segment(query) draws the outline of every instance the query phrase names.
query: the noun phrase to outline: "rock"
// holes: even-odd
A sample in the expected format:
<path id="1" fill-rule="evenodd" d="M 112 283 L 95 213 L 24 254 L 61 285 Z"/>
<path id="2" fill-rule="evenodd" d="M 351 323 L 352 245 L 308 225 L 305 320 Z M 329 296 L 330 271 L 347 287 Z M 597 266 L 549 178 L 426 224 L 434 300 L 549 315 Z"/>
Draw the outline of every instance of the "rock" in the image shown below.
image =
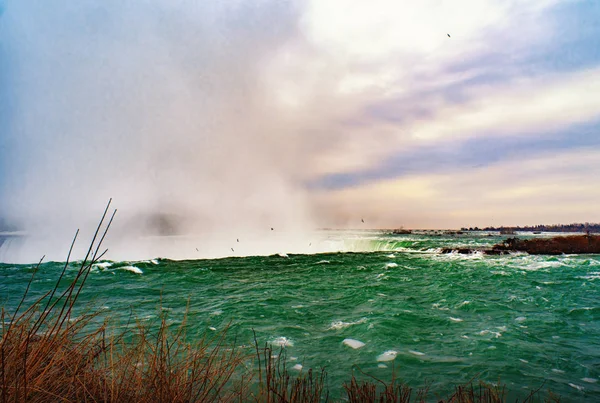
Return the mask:
<path id="1" fill-rule="evenodd" d="M 517 252 L 524 252 L 536 255 L 584 254 L 600 254 L 600 235 L 577 235 L 575 236 L 560 236 L 549 238 L 521 239 L 516 237 L 508 238 L 501 243 L 495 245 L 490 249 L 468 248 L 443 248 L 441 253 L 451 253 L 468 254 L 480 252 L 489 255 L 500 255 Z"/>
<path id="2" fill-rule="evenodd" d="M 527 239 L 523 240 L 516 238 L 508 238 L 500 244 L 494 245 L 493 250 L 500 251 L 505 251 L 526 252 L 530 254 L 547 255 L 574 254 L 596 254 L 600 253 L 600 236 L 596 235 L 576 235 L 574 236 L 560 236 L 549 238 L 545 238 Z"/>

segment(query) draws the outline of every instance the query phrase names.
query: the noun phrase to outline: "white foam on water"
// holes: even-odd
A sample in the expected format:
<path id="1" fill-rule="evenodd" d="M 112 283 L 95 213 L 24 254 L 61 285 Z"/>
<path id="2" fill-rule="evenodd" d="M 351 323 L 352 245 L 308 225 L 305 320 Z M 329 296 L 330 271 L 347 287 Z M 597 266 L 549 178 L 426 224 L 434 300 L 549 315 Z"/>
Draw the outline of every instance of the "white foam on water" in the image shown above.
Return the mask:
<path id="1" fill-rule="evenodd" d="M 278 253 L 278 256 L 285 258 L 289 258 L 289 256 L 285 253 Z"/>
<path id="2" fill-rule="evenodd" d="M 520 323 L 525 321 L 526 319 L 526 317 L 520 316 L 521 317 L 517 317 L 515 320 L 515 321 Z"/>
<path id="3" fill-rule="evenodd" d="M 143 272 L 142 270 L 134 266 L 125 266 L 117 268 L 119 269 L 132 272 L 132 273 L 141 275 Z"/>
<path id="4" fill-rule="evenodd" d="M 383 293 L 377 293 L 377 296 L 386 297 L 387 297 L 387 295 Z"/>
<path id="5" fill-rule="evenodd" d="M 385 277 L 385 273 L 381 273 L 377 275 L 376 278 L 377 279 L 381 279 L 379 278 Z"/>
<path id="6" fill-rule="evenodd" d="M 208 329 L 210 329 L 212 331 L 216 331 L 217 329 L 215 327 L 209 326 Z"/>
<path id="7" fill-rule="evenodd" d="M 568 383 L 568 385 L 580 391 L 583 391 L 585 388 L 582 386 L 571 383 Z"/>
<path id="8" fill-rule="evenodd" d="M 335 321 L 332 322 L 327 330 L 337 330 L 345 328 L 354 325 L 366 323 L 367 319 L 368 318 L 362 318 L 358 320 L 353 322 Z"/>
<path id="9" fill-rule="evenodd" d="M 528 271 L 537 271 L 543 269 L 555 268 L 563 266 L 562 265 L 562 263 L 557 261 L 551 261 L 541 262 L 533 261 L 533 262 L 527 265 L 522 266 L 521 268 Z"/>
<path id="10" fill-rule="evenodd" d="M 413 350 L 409 350 L 408 352 L 414 355 L 419 356 L 423 356 L 426 354 L 418 351 Z"/>
<path id="11" fill-rule="evenodd" d="M 328 264 L 331 262 L 327 260 L 321 260 L 316 263 L 317 264 Z"/>
<path id="12" fill-rule="evenodd" d="M 113 263 L 109 262 L 102 262 L 94 264 L 94 267 L 96 267 L 103 270 L 108 268 L 112 266 Z"/>
<path id="13" fill-rule="evenodd" d="M 392 254 L 387 255 L 388 258 L 395 258 L 396 256 L 396 255 L 392 253 Z"/>
<path id="14" fill-rule="evenodd" d="M 471 301 L 466 300 L 464 301 L 457 306 L 460 307 L 467 305 L 471 303 Z"/>
<path id="15" fill-rule="evenodd" d="M 354 349 L 358 349 L 363 347 L 364 345 L 365 347 L 365 343 L 355 339 L 346 338 L 341 342 L 345 345 Z"/>
<path id="16" fill-rule="evenodd" d="M 378 368 L 387 368 L 388 366 L 384 364 L 380 363 L 379 365 L 378 363 Z"/>
<path id="17" fill-rule="evenodd" d="M 492 334 L 495 338 L 498 338 L 502 336 L 503 335 L 499 332 L 491 331 L 487 329 L 486 329 L 479 332 L 479 335 L 483 336 L 488 334 Z"/>
<path id="18" fill-rule="evenodd" d="M 393 262 L 389 262 L 385 264 L 385 267 L 388 268 L 393 268 L 398 267 L 398 264 Z"/>
<path id="19" fill-rule="evenodd" d="M 462 335 L 461 338 L 468 339 L 470 338 L 466 335 Z"/>
<path id="20" fill-rule="evenodd" d="M 565 372 L 564 370 L 556 369 L 558 368 L 553 368 L 552 371 L 553 372 L 561 374 L 564 374 Z"/>
<path id="21" fill-rule="evenodd" d="M 305 306 L 303 305 L 295 305 L 290 308 L 295 309 L 303 308 Z"/>
<path id="22" fill-rule="evenodd" d="M 449 317 L 450 320 L 454 322 L 463 322 L 463 319 L 459 318 L 451 317 Z"/>
<path id="23" fill-rule="evenodd" d="M 587 280 L 593 281 L 594 280 L 600 279 L 600 273 L 594 273 L 584 276 L 579 276 L 576 278 Z"/>
<path id="24" fill-rule="evenodd" d="M 297 364 L 292 367 L 293 370 L 301 371 L 303 367 L 301 364 Z"/>
<path id="25" fill-rule="evenodd" d="M 367 328 L 369 330 L 374 328 L 374 324 L 372 323 L 368 325 Z"/>
<path id="26" fill-rule="evenodd" d="M 599 380 L 594 378 L 590 378 L 584 377 L 586 378 L 582 378 L 581 380 L 588 383 L 597 383 L 598 381 Z"/>
<path id="27" fill-rule="evenodd" d="M 377 359 L 378 362 L 382 362 L 393 361 L 396 357 L 398 353 L 397 352 L 397 351 L 392 350 L 388 350 L 378 356 Z"/>
<path id="28" fill-rule="evenodd" d="M 520 359 L 518 360 L 524 363 L 528 363 L 530 362 L 524 359 Z"/>
<path id="29" fill-rule="evenodd" d="M 499 331 L 504 332 L 508 329 L 507 328 L 506 326 L 498 326 L 500 327 L 496 327 Z"/>
<path id="30" fill-rule="evenodd" d="M 290 357 L 289 360 L 292 361 L 297 361 L 298 359 L 298 357 Z"/>
<path id="31" fill-rule="evenodd" d="M 293 341 L 290 340 L 285 337 L 278 337 L 270 342 L 271 346 L 272 345 L 283 347 L 291 347 L 294 345 Z"/>
<path id="32" fill-rule="evenodd" d="M 223 314 L 223 310 L 219 310 L 221 309 L 213 311 L 208 315 L 213 316 L 219 316 Z"/>
<path id="33" fill-rule="evenodd" d="M 154 259 L 150 259 L 152 260 L 142 260 L 135 262 L 138 263 L 152 264 L 156 265 L 159 264 L 158 260 Z"/>

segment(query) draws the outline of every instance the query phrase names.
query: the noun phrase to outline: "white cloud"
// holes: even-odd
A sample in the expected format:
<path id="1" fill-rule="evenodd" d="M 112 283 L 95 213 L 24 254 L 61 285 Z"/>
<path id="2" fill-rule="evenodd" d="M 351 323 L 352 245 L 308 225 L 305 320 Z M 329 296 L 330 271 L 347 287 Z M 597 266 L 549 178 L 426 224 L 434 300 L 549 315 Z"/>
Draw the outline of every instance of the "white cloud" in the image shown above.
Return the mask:
<path id="1" fill-rule="evenodd" d="M 520 78 L 520 70 L 510 71 L 508 81 L 462 89 L 467 101 L 459 104 L 441 96 L 449 85 L 458 85 L 490 70 L 486 57 L 504 55 L 512 59 L 523 58 L 533 48 L 547 45 L 552 39 L 552 22 L 545 14 L 558 0 L 527 1 L 523 0 L 473 0 L 451 1 L 429 0 L 418 2 L 383 0 L 357 1 L 315 0 L 308 3 L 300 22 L 301 37 L 289 42 L 271 59 L 265 71 L 275 108 L 281 113 L 293 116 L 305 130 L 307 126 L 319 127 L 318 134 L 308 130 L 303 135 L 308 164 L 303 176 L 313 178 L 325 174 L 365 170 L 396 153 L 426 144 L 485 135 L 502 134 L 505 129 L 511 134 L 545 130 L 550 126 L 571 124 L 595 118 L 599 100 L 586 86 L 596 87 L 599 78 L 597 70 L 561 75 L 548 75 L 528 81 Z M 387 103 L 398 111 L 397 121 L 383 121 L 365 115 L 366 108 Z M 416 102 L 428 109 L 427 116 L 413 116 L 407 111 Z M 417 98 L 424 92 L 429 92 L 427 100 Z M 362 120 L 356 125 L 345 123 L 355 119 Z M 455 69 L 461 63 L 467 67 Z"/>
<path id="2" fill-rule="evenodd" d="M 397 106 L 399 122 L 379 120 L 373 117 L 359 125 L 348 125 L 340 129 L 341 133 L 315 153 L 313 169 L 306 172 L 314 176 L 343 172 L 354 172 L 367 169 L 400 152 L 407 152 L 414 148 L 439 144 L 454 144 L 474 138 L 497 138 L 531 136 L 544 136 L 572 125 L 600 119 L 600 68 L 568 73 L 542 75 L 538 78 L 526 79 L 516 78 L 507 82 L 483 86 L 466 91 L 468 102 L 453 104 L 433 98 L 430 114 L 424 117 L 419 116 L 403 115 L 410 98 L 401 105 L 397 105 L 400 101 L 389 99 L 389 109 Z M 362 113 L 361 107 L 368 105 L 368 96 L 345 97 L 346 107 L 338 110 L 337 119 L 341 119 L 344 111 L 350 116 Z M 377 98 L 379 104 L 386 104 L 381 98 Z"/>
<path id="3" fill-rule="evenodd" d="M 465 104 L 443 106 L 437 112 L 434 120 L 415 122 L 409 129 L 413 138 L 425 141 L 466 138 L 475 136 L 496 135 L 509 135 L 533 133 L 539 133 L 549 129 L 595 119 L 600 117 L 600 74 L 600 68 L 566 74 L 556 74 L 528 80 L 517 79 L 500 87 L 486 88 L 471 94 L 471 101 Z"/>
<path id="4" fill-rule="evenodd" d="M 386 0 L 360 1 L 314 0 L 309 2 L 308 10 L 303 21 L 303 25 L 310 39 L 329 53 L 352 60 L 369 60 L 386 59 L 393 52 L 412 53 L 426 53 L 435 51 L 448 41 L 446 34 L 450 32 L 457 37 L 467 37 L 488 26 L 500 23 L 506 16 L 507 3 L 498 1 L 481 1 L 473 0 L 453 1 L 425 0 L 417 2 Z"/>

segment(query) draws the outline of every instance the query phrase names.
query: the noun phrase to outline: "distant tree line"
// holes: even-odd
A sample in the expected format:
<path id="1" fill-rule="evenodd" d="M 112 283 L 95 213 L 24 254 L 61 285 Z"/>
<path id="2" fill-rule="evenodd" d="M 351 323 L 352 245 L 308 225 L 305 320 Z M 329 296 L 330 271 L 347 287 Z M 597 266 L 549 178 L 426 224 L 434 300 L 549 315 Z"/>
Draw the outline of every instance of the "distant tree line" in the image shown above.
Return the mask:
<path id="1" fill-rule="evenodd" d="M 591 223 L 587 222 L 585 223 L 575 223 L 563 225 L 563 224 L 547 225 L 519 226 L 486 227 L 481 229 L 477 227 L 461 228 L 464 231 L 502 231 L 506 232 L 511 231 L 520 231 L 543 232 L 589 232 L 600 233 L 600 223 Z"/>

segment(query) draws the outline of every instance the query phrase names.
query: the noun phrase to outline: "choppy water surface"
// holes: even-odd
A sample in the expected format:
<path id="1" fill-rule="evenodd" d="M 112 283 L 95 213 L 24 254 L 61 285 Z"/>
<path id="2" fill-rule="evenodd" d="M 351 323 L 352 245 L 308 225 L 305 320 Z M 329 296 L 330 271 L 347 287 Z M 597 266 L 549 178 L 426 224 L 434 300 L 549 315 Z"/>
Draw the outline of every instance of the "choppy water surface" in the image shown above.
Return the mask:
<path id="1" fill-rule="evenodd" d="M 341 383 L 349 378 L 356 367 L 379 378 L 390 379 L 393 367 L 399 378 L 414 387 L 430 384 L 430 390 L 446 393 L 455 385 L 475 377 L 491 382 L 505 383 L 513 396 L 523 396 L 542 385 L 561 395 L 565 401 L 600 399 L 600 308 L 598 296 L 600 281 L 600 255 L 548 257 L 524 255 L 496 256 L 440 254 L 436 251 L 443 246 L 490 245 L 502 238 L 479 235 L 442 236 L 414 235 L 391 236 L 376 232 L 332 233 L 330 242 L 339 244 L 341 249 L 361 252 L 177 261 L 105 262 L 93 269 L 81 301 L 101 308 L 117 320 L 127 318 L 132 311 L 137 318 L 148 321 L 158 316 L 160 302 L 174 324 L 180 322 L 187 307 L 194 334 L 221 330 L 231 323 L 229 334 L 241 345 L 252 345 L 252 328 L 256 331 L 259 341 L 285 345 L 290 367 L 299 363 L 306 368 L 327 367 L 332 394 L 337 397 Z M 3 305 L 14 308 L 31 274 L 31 265 L 0 264 L 0 297 Z M 34 296 L 51 287 L 62 267 L 59 263 L 44 263 L 34 284 Z M 360 349 L 351 348 L 345 338 L 365 343 Z"/>

